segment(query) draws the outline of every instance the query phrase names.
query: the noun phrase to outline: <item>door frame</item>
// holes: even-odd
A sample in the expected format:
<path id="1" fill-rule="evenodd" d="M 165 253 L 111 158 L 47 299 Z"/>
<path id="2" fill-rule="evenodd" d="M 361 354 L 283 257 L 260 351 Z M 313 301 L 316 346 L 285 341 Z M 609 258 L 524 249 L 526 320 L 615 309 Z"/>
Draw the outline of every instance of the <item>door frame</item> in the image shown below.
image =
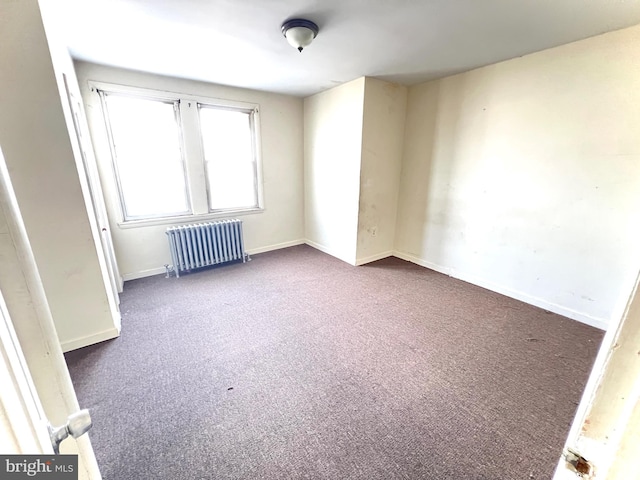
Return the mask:
<path id="1" fill-rule="evenodd" d="M 569 449 L 578 453 L 592 464 L 597 478 L 626 479 L 627 466 L 623 465 L 624 461 L 636 457 L 640 450 L 640 445 L 636 445 L 632 433 L 640 427 L 637 411 L 640 405 L 640 352 L 638 345 L 640 338 L 640 271 L 623 310 L 615 314 L 603 339 L 565 443 L 565 448 L 555 472 L 554 480 L 576 480 L 576 475 L 563 456 Z"/>
<path id="2" fill-rule="evenodd" d="M 116 306 L 119 311 L 119 295 L 123 290 L 123 280 L 120 274 L 117 262 L 107 213 L 95 159 L 92 148 L 92 144 L 88 130 L 86 116 L 84 112 L 82 101 L 77 98 L 69 87 L 69 82 L 66 74 L 62 74 L 64 85 L 74 127 L 74 132 L 82 161 L 85 179 L 87 183 L 92 210 L 89 214 L 93 213 L 96 220 L 108 274 Z"/>

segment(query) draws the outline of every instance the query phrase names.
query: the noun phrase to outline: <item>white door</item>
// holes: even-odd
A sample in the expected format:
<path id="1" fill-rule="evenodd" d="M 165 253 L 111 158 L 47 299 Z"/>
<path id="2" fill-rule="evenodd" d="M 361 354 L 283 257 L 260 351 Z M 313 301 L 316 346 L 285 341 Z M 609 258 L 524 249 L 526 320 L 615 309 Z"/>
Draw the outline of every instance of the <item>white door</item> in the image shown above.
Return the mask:
<path id="1" fill-rule="evenodd" d="M 51 426 L 46 416 L 15 331 L 2 293 L 0 290 L 0 381 L 3 387 L 0 391 L 0 424 L 3 434 L 0 438 L 0 451 L 4 455 L 54 455 L 59 453 L 60 443 L 70 437 L 77 438 L 87 432 L 92 427 L 88 410 L 80 411 L 71 416 L 64 425 Z M 0 473 L 6 473 L 7 464 L 1 464 Z"/>
<path id="2" fill-rule="evenodd" d="M 0 149 L 0 368 L 0 451 L 4 454 L 52 454 L 53 450 L 48 428 L 49 419 L 56 426 L 65 425 L 80 409 L 58 339 L 37 267 L 4 160 Z M 80 437 L 75 440 L 67 440 L 62 443 L 62 453 L 78 454 L 78 478 L 84 480 L 99 480 L 101 476 L 88 435 L 79 436 L 84 425 L 76 417 L 69 427 L 58 431 L 60 438 L 69 433 Z"/>
<path id="3" fill-rule="evenodd" d="M 48 431 L 43 408 L 35 388 L 11 321 L 2 293 L 0 291 L 0 383 L 2 387 L 0 391 L 0 426 L 3 432 L 0 438 L 0 451 L 4 454 L 52 454 L 53 450 Z"/>

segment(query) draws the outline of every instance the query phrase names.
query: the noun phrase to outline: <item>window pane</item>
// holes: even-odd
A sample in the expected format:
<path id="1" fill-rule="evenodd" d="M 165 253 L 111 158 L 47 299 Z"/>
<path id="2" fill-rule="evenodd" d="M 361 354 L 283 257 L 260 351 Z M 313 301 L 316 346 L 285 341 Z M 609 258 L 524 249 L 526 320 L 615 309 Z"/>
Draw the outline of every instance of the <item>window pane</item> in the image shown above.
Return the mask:
<path id="1" fill-rule="evenodd" d="M 173 103 L 114 95 L 106 95 L 110 126 L 115 149 L 118 174 L 127 218 L 141 218 L 182 214 L 190 211 L 186 190 L 186 183 L 180 144 L 180 131 L 176 119 Z"/>
<path id="2" fill-rule="evenodd" d="M 255 178 L 256 174 L 252 142 L 252 131 L 249 113 L 201 106 L 200 111 L 200 119 L 209 194 L 209 206 L 211 210 L 254 207 L 258 205 Z"/>

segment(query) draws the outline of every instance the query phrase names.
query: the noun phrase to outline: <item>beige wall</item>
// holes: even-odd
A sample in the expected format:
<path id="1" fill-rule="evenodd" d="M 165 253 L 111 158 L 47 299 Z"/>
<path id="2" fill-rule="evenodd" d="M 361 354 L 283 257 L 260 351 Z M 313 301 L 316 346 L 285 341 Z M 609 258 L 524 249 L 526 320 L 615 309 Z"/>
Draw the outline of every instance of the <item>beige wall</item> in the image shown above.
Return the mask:
<path id="1" fill-rule="evenodd" d="M 303 108 L 301 99 L 293 97 L 216 85 L 106 67 L 78 61 L 76 70 L 86 108 L 107 205 L 118 264 L 125 280 L 164 272 L 164 265 L 171 263 L 165 231 L 168 225 L 144 226 L 124 229 L 119 223 L 120 212 L 108 145 L 98 97 L 89 91 L 87 82 L 91 80 L 229 100 L 257 103 L 260 107 L 263 177 L 264 212 L 239 216 L 244 222 L 244 236 L 247 250 L 252 253 L 303 243 L 303 207 L 302 130 Z"/>
<path id="2" fill-rule="evenodd" d="M 393 255 L 394 245 L 397 207 L 406 111 L 407 93 L 406 87 L 367 77 L 365 81 L 360 182 L 357 249 L 357 264 L 362 264 Z"/>
<path id="3" fill-rule="evenodd" d="M 0 14 L 0 63 L 4 66 L 0 71 L 0 141 L 50 307 L 60 341 L 65 349 L 75 348 L 117 336 L 119 316 L 115 309 L 114 299 L 109 297 L 94 236 L 94 227 L 88 214 L 79 173 L 75 147 L 71 139 L 67 123 L 69 110 L 62 74 L 70 63 L 64 65 L 66 50 L 60 51 L 55 43 L 48 43 L 38 4 L 35 0 L 21 2 L 2 2 Z"/>
<path id="4" fill-rule="evenodd" d="M 396 249 L 402 257 L 421 264 L 576 319 L 602 327 L 623 308 L 640 263 L 640 97 L 640 27 L 633 27 L 409 88 L 409 93 L 396 239 Z"/>
<path id="5" fill-rule="evenodd" d="M 365 79 L 361 78 L 305 99 L 304 104 L 304 161 L 305 233 L 306 241 L 315 247 L 349 263 L 355 264 L 357 241 L 363 118 Z"/>

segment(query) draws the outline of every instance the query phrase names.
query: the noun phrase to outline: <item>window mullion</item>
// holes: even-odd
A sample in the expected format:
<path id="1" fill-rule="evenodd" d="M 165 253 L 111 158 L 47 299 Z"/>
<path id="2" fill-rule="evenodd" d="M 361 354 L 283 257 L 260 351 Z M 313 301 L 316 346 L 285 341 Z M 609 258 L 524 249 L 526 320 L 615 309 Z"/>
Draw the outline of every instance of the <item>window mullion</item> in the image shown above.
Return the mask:
<path id="1" fill-rule="evenodd" d="M 194 214 L 204 214 L 208 213 L 208 205 L 206 189 L 206 180 L 204 172 L 204 162 L 200 135 L 199 122 L 196 102 L 191 100 L 180 100 L 180 111 L 181 115 L 184 155 L 187 179 L 190 189 L 191 201 L 192 209 Z"/>
<path id="2" fill-rule="evenodd" d="M 254 157 L 254 178 L 257 204 L 259 208 L 264 208 L 262 163 L 261 158 L 261 139 L 260 134 L 261 130 L 260 125 L 260 115 L 259 110 L 257 107 L 252 114 L 251 117 L 252 129 L 251 127 L 252 135 L 252 146 Z"/>

